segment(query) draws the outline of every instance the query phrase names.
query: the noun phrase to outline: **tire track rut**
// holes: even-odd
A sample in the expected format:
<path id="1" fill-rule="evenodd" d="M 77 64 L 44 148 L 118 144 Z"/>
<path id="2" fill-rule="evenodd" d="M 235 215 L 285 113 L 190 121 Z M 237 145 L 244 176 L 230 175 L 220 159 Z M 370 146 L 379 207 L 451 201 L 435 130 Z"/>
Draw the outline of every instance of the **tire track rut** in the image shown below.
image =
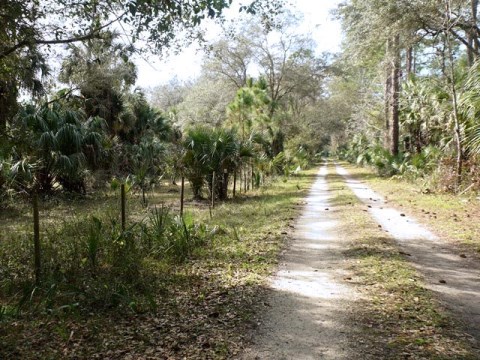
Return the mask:
<path id="1" fill-rule="evenodd" d="M 362 182 L 351 178 L 347 170 L 335 163 L 337 174 L 343 177 L 346 184 L 366 206 L 369 213 L 381 227 L 393 237 L 410 262 L 423 276 L 427 288 L 433 292 L 442 303 L 442 305 L 463 322 L 463 331 L 468 334 L 475 349 L 480 350 L 480 266 L 474 259 L 464 258 L 454 252 L 452 246 L 447 243 L 418 223 L 412 218 L 388 206 L 384 198 L 375 192 Z"/>

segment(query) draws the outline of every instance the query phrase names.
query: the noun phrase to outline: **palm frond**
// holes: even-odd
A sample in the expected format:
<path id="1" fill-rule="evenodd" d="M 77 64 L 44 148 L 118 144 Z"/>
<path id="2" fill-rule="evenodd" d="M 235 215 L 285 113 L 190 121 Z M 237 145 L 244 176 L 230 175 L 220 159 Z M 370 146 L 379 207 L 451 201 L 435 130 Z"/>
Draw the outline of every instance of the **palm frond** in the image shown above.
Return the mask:
<path id="1" fill-rule="evenodd" d="M 480 154 L 480 124 L 474 124 L 469 130 L 468 128 L 465 144 L 467 149 L 473 153 L 476 154 Z"/>

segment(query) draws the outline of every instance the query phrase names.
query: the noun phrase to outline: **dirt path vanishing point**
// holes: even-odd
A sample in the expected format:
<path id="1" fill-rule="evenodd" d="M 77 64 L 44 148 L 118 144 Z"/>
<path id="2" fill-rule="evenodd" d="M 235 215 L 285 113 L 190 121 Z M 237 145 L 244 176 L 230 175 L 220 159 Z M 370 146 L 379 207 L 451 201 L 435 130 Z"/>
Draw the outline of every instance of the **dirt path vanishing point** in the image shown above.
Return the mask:
<path id="1" fill-rule="evenodd" d="M 329 192 L 326 180 L 327 168 L 323 166 L 306 200 L 307 204 L 295 227 L 294 240 L 284 256 L 277 272 L 271 282 L 272 290 L 267 300 L 267 306 L 257 333 L 253 338 L 254 344 L 244 352 L 241 359 L 273 359 L 277 360 L 288 359 L 354 359 L 348 342 L 355 329 L 345 321 L 356 297 L 354 290 L 340 281 L 345 275 L 342 271 L 344 261 L 340 251 L 347 249 L 347 242 L 338 237 L 335 231 L 336 223 L 329 209 Z"/>
<path id="2" fill-rule="evenodd" d="M 409 260 L 424 277 L 426 287 L 433 291 L 447 309 L 464 323 L 464 331 L 470 335 L 473 347 L 480 351 L 480 265 L 472 259 L 462 257 L 454 252 L 451 246 L 420 225 L 413 219 L 387 205 L 386 201 L 362 182 L 352 179 L 344 168 L 336 164 L 336 172 L 344 178 L 346 183 L 359 199 L 367 206 L 368 211 L 378 224 L 394 238 Z"/>

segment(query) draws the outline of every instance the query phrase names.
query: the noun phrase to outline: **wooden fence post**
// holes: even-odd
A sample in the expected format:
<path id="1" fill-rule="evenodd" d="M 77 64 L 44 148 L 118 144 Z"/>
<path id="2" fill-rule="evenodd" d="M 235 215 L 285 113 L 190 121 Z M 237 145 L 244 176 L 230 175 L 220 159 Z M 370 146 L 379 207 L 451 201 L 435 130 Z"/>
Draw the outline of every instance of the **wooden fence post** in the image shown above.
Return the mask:
<path id="1" fill-rule="evenodd" d="M 121 185 L 121 221 L 122 231 L 125 231 L 126 225 L 126 202 L 125 185 L 123 182 Z"/>
<path id="2" fill-rule="evenodd" d="M 212 181 L 211 198 L 211 207 L 213 210 L 215 203 L 215 172 L 213 172 L 212 177 Z"/>
<path id="3" fill-rule="evenodd" d="M 182 176 L 181 179 L 181 190 L 180 207 L 180 216 L 183 217 L 184 203 L 184 176 Z"/>
<path id="4" fill-rule="evenodd" d="M 35 191 L 33 194 L 33 210 L 34 232 L 34 253 L 35 275 L 35 281 L 37 285 L 41 282 L 41 258 L 40 237 L 39 220 L 38 199 L 38 195 Z"/>

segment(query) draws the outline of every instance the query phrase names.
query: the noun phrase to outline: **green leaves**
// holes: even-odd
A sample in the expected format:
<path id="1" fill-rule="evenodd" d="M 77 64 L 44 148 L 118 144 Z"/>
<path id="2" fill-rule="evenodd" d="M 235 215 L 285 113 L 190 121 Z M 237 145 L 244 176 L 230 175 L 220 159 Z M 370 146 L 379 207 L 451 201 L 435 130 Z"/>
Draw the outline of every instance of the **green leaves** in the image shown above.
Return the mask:
<path id="1" fill-rule="evenodd" d="M 226 178 L 228 182 L 228 174 L 235 171 L 246 152 L 242 152 L 242 144 L 237 137 L 233 130 L 221 129 L 212 129 L 202 126 L 198 126 L 188 130 L 184 145 L 186 151 L 182 161 L 185 168 L 185 174 L 191 183 L 196 197 L 201 197 L 200 193 L 204 183 L 208 183 L 211 187 L 213 173 L 215 173 L 217 178 L 216 184 L 219 186 L 223 185 Z"/>
<path id="2" fill-rule="evenodd" d="M 22 147 L 17 147 L 17 155 L 21 160 L 17 162 L 17 170 L 24 161 L 37 164 L 34 168 L 31 168 L 32 177 L 24 176 L 18 178 L 23 180 L 21 186 L 25 188 L 38 187 L 40 191 L 51 191 L 55 180 L 61 183 L 64 189 L 71 191 L 84 191 L 83 181 L 84 173 L 87 165 L 94 162 L 101 154 L 103 137 L 101 133 L 91 130 L 95 127 L 100 127 L 101 122 L 96 118 L 85 122 L 83 113 L 62 108 L 59 103 L 37 107 L 27 106 L 20 111 L 18 115 L 16 125 L 22 127 L 22 132 L 25 137 Z"/>
<path id="3" fill-rule="evenodd" d="M 268 126 L 268 120 L 269 106 L 271 103 L 271 98 L 269 97 L 265 79 L 261 78 L 256 82 L 251 79 L 247 80 L 247 85 L 239 89 L 234 100 L 229 104 L 229 119 L 231 124 L 238 127 L 243 141 L 245 141 L 253 131 L 262 130 L 266 130 Z"/>
<path id="4" fill-rule="evenodd" d="M 480 154 L 480 124 L 477 123 L 468 129 L 468 132 L 466 140 L 466 148 L 475 154 Z"/>

